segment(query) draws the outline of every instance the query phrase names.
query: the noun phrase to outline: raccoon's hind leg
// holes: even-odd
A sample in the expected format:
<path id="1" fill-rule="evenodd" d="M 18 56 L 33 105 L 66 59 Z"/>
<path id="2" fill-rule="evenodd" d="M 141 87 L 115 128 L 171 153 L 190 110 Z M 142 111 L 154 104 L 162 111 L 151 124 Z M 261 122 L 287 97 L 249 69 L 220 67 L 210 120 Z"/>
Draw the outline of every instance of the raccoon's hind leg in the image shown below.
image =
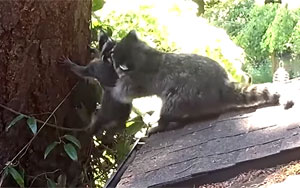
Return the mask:
<path id="1" fill-rule="evenodd" d="M 158 122 L 158 126 L 150 129 L 148 130 L 147 135 L 149 136 L 154 133 L 168 131 L 181 128 L 188 124 L 194 122 L 198 122 L 213 119 L 218 118 L 221 113 L 217 110 L 215 111 L 217 112 L 211 112 L 207 111 L 206 114 L 204 109 L 203 112 L 204 113 L 200 113 L 197 115 L 194 114 L 193 116 L 184 115 L 180 117 L 178 116 L 168 115 L 164 114 L 164 112 L 161 113 L 160 118 Z"/>
<path id="2" fill-rule="evenodd" d="M 104 116 L 103 109 L 100 109 L 94 114 L 90 123 L 87 128 L 87 131 L 90 135 L 95 136 L 93 135 L 98 136 L 100 137 L 103 144 L 109 146 L 107 145 L 111 145 L 114 141 L 114 136 L 121 132 L 126 128 L 125 123 L 127 121 L 116 120 L 108 119 Z M 105 135 L 104 133 L 105 131 Z"/>
<path id="3" fill-rule="evenodd" d="M 102 97 L 101 108 L 95 113 L 93 118 L 92 119 L 92 123 L 89 125 L 91 134 L 95 134 L 98 132 L 103 133 L 103 131 L 106 131 L 109 135 L 109 133 L 113 133 L 120 132 L 125 129 L 126 125 L 126 122 L 130 115 L 131 109 L 131 104 L 123 103 L 121 103 L 115 99 L 113 97 L 109 91 L 105 90 Z"/>

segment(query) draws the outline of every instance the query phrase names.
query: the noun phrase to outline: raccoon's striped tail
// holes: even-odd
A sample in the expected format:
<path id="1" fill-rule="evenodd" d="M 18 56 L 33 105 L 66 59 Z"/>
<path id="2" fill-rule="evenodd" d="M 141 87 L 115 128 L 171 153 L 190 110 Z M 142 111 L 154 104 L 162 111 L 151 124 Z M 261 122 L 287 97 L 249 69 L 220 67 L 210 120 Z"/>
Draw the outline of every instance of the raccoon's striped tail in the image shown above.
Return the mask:
<path id="1" fill-rule="evenodd" d="M 245 85 L 244 85 L 240 83 L 231 82 L 230 85 L 231 91 L 232 93 L 228 99 L 229 104 L 231 103 L 233 106 L 238 107 L 244 108 L 248 107 L 266 105 L 277 105 L 281 104 L 280 97 L 279 89 L 278 87 L 277 89 L 275 84 L 267 83 L 263 84 Z M 290 108 L 294 105 L 293 101 L 285 101 L 282 104 L 286 110 Z"/>

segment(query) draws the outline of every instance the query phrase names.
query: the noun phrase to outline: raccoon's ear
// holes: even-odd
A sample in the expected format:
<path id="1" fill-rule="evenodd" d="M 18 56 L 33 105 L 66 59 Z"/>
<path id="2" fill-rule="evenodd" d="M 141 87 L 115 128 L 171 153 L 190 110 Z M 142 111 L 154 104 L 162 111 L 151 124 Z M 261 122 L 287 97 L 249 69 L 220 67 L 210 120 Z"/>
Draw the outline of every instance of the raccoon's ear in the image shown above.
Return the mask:
<path id="1" fill-rule="evenodd" d="M 131 30 L 127 35 L 125 38 L 130 41 L 138 41 L 138 37 L 135 30 Z"/>
<path id="2" fill-rule="evenodd" d="M 101 28 L 99 34 L 98 39 L 99 51 L 102 51 L 103 46 L 109 39 L 109 37 Z"/>

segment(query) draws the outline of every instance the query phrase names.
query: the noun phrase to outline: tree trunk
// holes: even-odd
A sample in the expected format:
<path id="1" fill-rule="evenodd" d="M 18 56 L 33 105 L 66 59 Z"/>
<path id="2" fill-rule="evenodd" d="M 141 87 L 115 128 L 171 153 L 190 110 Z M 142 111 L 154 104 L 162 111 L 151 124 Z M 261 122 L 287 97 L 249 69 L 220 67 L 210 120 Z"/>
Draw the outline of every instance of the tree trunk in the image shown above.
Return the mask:
<path id="1" fill-rule="evenodd" d="M 274 74 L 277 69 L 278 69 L 279 65 L 278 61 L 276 57 L 276 52 L 275 51 L 271 53 L 271 57 L 272 67 L 272 74 Z"/>
<path id="2" fill-rule="evenodd" d="M 51 1 L 32 0 L 24 1 L 0 1 L 0 103 L 18 112 L 33 116 L 37 119 L 44 121 L 62 100 L 76 83 L 75 77 L 70 74 L 66 74 L 56 63 L 60 56 L 67 55 L 73 60 L 85 64 L 88 59 L 87 47 L 90 41 L 90 33 L 89 26 L 91 11 L 91 0 L 65 1 L 61 0 Z M 25 178 L 25 187 L 33 186 L 46 187 L 46 177 L 55 181 L 66 177 L 68 186 L 82 186 L 86 183 L 82 181 L 82 168 L 89 156 L 91 138 L 84 132 L 71 132 L 48 126 L 45 126 L 35 138 L 28 149 L 24 150 L 12 163 L 19 172 L 24 168 Z M 0 170 L 4 169 L 6 165 L 29 141 L 33 136 L 25 121 L 21 121 L 7 131 L 5 130 L 16 114 L 0 107 Z M 84 126 L 74 108 L 84 102 L 86 106 L 94 106 L 96 98 L 88 98 L 89 105 L 84 101 L 85 93 L 89 93 L 89 87 L 80 83 L 55 114 L 55 118 L 51 118 L 50 122 L 60 127 L 71 127 L 79 128 Z M 82 146 L 78 153 L 79 162 L 73 162 L 64 151 L 63 143 L 59 144 L 44 160 L 44 153 L 47 146 L 65 134 L 72 134 L 80 140 Z M 17 186 L 11 175 L 7 175 L 3 182 L 0 178 L 0 186 Z M 37 127 L 41 129 L 41 123 Z"/>

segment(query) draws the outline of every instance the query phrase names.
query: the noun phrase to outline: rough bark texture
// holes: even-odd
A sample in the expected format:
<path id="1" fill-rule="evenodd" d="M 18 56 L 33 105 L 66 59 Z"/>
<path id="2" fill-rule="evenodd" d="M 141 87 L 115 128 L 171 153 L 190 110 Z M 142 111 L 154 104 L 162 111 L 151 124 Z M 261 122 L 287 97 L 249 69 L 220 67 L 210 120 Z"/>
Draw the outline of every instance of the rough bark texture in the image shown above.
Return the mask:
<path id="1" fill-rule="evenodd" d="M 24 1 L 5 1 L 0 1 L 0 103 L 22 113 L 29 114 L 40 114 L 35 116 L 38 119 L 45 120 L 54 109 L 69 91 L 76 82 L 75 78 L 65 73 L 57 64 L 57 59 L 63 54 L 68 55 L 77 62 L 86 63 L 88 58 L 87 47 L 90 37 L 89 25 L 91 12 L 91 0 L 65 1 L 61 0 L 51 1 L 32 0 Z M 54 173 L 47 174 L 47 176 L 56 181 L 59 174 L 66 174 L 68 185 L 82 185 L 79 177 L 83 167 L 82 165 L 88 157 L 88 153 L 91 139 L 84 133 L 72 133 L 81 140 L 82 148 L 79 152 L 79 162 L 73 162 L 65 155 L 62 145 L 55 149 L 45 161 L 43 157 L 45 148 L 59 137 L 67 133 L 72 134 L 68 132 L 46 126 L 33 142 L 25 154 L 14 162 L 20 161 L 19 166 L 25 170 L 25 185 L 29 186 L 32 182 L 33 178 L 42 173 L 61 169 Z M 12 159 L 16 154 L 33 136 L 31 132 L 26 125 L 25 121 L 21 121 L 7 132 L 4 130 L 16 115 L 0 107 L 0 171 L 4 168 L 6 163 Z M 75 106 L 83 102 L 85 85 L 77 87 L 75 92 L 69 97 L 55 115 L 56 119 L 52 118 L 51 122 L 64 127 L 78 127 L 83 126 L 75 110 Z M 44 175 L 37 178 L 31 186 L 46 186 Z M 15 186 L 8 176 L 4 182 L 3 186 Z M 94 102 L 89 99 L 91 107 Z"/>

